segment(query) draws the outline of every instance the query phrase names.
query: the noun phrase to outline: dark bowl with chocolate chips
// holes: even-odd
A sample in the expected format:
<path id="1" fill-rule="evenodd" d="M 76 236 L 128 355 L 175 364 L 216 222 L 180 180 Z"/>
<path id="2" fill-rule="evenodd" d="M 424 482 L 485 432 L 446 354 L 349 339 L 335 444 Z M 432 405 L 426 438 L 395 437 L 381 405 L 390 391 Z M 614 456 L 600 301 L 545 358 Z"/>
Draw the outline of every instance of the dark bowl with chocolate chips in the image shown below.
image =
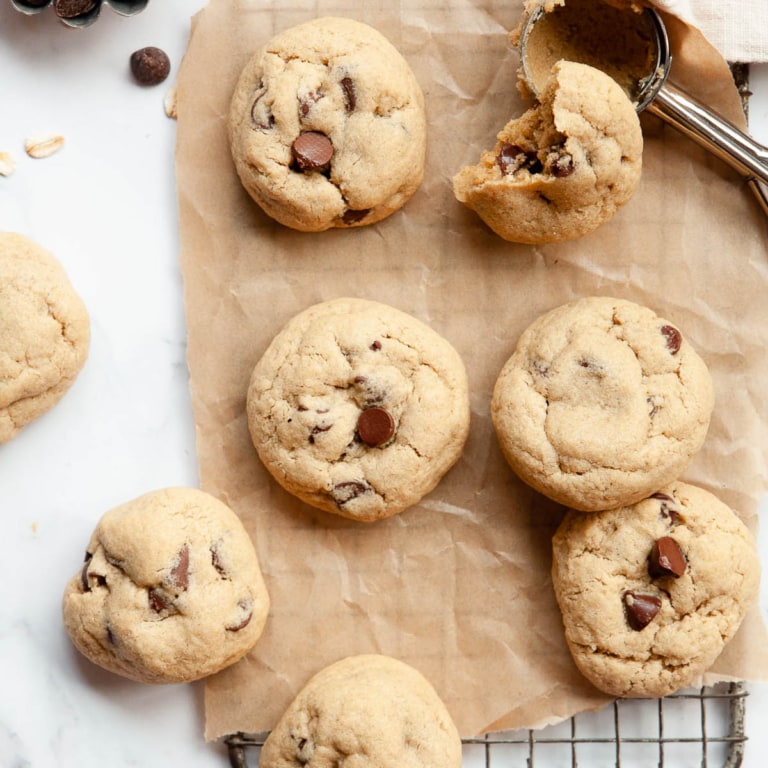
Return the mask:
<path id="1" fill-rule="evenodd" d="M 98 18 L 103 6 L 109 6 L 117 13 L 124 16 L 131 16 L 145 9 L 150 0 L 10 0 L 12 6 L 18 11 L 27 15 L 34 15 L 50 7 L 57 18 L 65 25 L 72 28 L 82 28 L 92 25 Z"/>

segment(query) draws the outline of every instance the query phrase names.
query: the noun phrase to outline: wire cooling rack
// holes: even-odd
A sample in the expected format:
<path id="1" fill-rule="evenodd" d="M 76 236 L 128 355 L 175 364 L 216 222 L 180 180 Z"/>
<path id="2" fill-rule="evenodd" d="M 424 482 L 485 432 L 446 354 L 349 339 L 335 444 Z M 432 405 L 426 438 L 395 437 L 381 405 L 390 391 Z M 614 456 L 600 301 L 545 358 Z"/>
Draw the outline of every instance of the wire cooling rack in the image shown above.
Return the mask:
<path id="1" fill-rule="evenodd" d="M 742 681 L 680 691 L 660 699 L 619 699 L 600 711 L 576 715 L 560 724 L 537 730 L 508 731 L 463 740 L 463 765 L 467 768 L 623 768 L 738 768 L 741 764 L 747 739 L 744 729 L 745 701 L 748 694 Z M 261 747 L 268 734 L 236 733 L 225 739 L 232 768 L 250 768 L 257 765 Z"/>

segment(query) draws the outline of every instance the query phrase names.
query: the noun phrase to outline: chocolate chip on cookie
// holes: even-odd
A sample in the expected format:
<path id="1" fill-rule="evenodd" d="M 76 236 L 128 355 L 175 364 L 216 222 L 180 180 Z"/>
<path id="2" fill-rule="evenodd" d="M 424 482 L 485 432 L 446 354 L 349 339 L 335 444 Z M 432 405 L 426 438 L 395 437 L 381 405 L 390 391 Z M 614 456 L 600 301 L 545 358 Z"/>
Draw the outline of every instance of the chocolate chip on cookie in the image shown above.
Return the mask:
<path id="1" fill-rule="evenodd" d="M 626 613 L 628 622 L 632 629 L 636 631 L 640 631 L 646 627 L 656 616 L 661 608 L 661 599 L 654 595 L 644 594 L 632 591 L 627 591 L 624 595 L 624 601 L 626 608 Z"/>
<path id="2" fill-rule="evenodd" d="M 357 422 L 357 431 L 362 441 L 366 444 L 373 447 L 382 445 L 391 440 L 395 433 L 395 421 L 391 414 L 385 409 L 381 407 L 373 406 L 362 411 Z"/>
<path id="3" fill-rule="evenodd" d="M 333 156 L 334 150 L 331 140 L 323 133 L 316 131 L 308 131 L 299 135 L 294 141 L 292 146 L 295 163 L 300 171 L 314 171 L 326 169 Z"/>
<path id="4" fill-rule="evenodd" d="M 682 341 L 682 337 L 679 331 L 674 327 L 670 325 L 663 325 L 660 330 L 665 339 L 666 346 L 672 355 L 676 355 L 680 349 Z"/>
<path id="5" fill-rule="evenodd" d="M 678 578 L 685 573 L 687 565 L 686 558 L 679 545 L 672 537 L 664 536 L 655 541 L 649 556 L 648 565 L 649 574 L 653 578 L 673 577 Z"/>

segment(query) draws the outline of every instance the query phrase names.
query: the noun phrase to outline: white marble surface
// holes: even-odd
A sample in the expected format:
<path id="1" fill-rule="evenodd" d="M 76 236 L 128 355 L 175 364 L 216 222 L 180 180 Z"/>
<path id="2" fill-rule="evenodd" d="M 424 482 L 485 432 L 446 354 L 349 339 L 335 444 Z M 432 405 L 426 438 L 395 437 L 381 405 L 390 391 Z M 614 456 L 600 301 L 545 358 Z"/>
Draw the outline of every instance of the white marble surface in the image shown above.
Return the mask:
<path id="1" fill-rule="evenodd" d="M 62 630 L 59 605 L 63 585 L 78 565 L 94 523 L 105 510 L 158 486 L 197 484 L 194 434 L 188 393 L 173 162 L 175 123 L 165 117 L 162 101 L 173 80 L 151 89 L 138 88 L 128 76 L 127 61 L 131 51 L 149 44 L 165 48 L 176 68 L 185 48 L 191 15 L 204 5 L 203 0 L 154 0 L 143 14 L 126 20 L 105 8 L 95 26 L 84 32 L 72 32 L 56 22 L 50 9 L 36 17 L 24 17 L 0 0 L 0 150 L 13 150 L 19 164 L 14 175 L 0 179 L 0 228 L 23 232 L 55 252 L 88 305 L 92 320 L 92 343 L 89 362 L 62 403 L 0 450 L 0 535 L 2 540 L 0 622 L 0 767 L 187 766 L 191 768 L 223 768 L 228 762 L 222 746 L 203 742 L 202 686 L 146 687 L 106 674 L 78 656 Z M 749 686 L 747 768 L 765 766 L 768 753 L 768 685 Z M 768 144 L 768 67 L 753 68 L 752 131 Z M 60 131 L 66 138 L 65 148 L 54 157 L 35 161 L 23 154 L 24 137 L 42 131 Z M 768 564 L 768 531 L 760 536 L 763 559 Z M 467 753 L 466 765 L 480 765 L 479 756 Z M 760 609 L 768 615 L 764 588 Z"/>

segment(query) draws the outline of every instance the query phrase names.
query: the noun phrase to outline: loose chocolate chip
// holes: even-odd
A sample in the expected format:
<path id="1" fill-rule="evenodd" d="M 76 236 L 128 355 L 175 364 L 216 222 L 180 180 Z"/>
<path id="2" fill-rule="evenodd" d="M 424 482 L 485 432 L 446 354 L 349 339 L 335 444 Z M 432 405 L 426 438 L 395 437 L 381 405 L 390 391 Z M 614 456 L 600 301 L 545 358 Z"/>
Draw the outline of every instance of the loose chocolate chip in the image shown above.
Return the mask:
<path id="1" fill-rule="evenodd" d="M 97 5 L 97 0 L 55 0 L 54 5 L 56 15 L 60 18 L 70 19 L 87 13 L 95 9 Z"/>
<path id="2" fill-rule="evenodd" d="M 351 209 L 347 209 L 342 216 L 342 220 L 344 223 L 349 225 L 357 223 L 361 221 L 370 213 L 370 209 L 363 209 L 357 210 Z"/>
<path id="3" fill-rule="evenodd" d="M 130 68 L 134 78 L 140 84 L 149 86 L 156 85 L 162 82 L 168 77 L 170 70 L 170 60 L 167 54 L 159 48 L 153 46 L 149 46 L 138 50 L 130 55 Z"/>
<path id="4" fill-rule="evenodd" d="M 684 574 L 687 566 L 686 558 L 679 545 L 673 538 L 664 536 L 657 540 L 654 544 L 648 559 L 648 573 L 653 578 L 661 578 L 669 576 L 677 579 Z"/>
<path id="5" fill-rule="evenodd" d="M 325 134 L 315 131 L 308 131 L 299 135 L 293 143 L 293 153 L 297 167 L 302 171 L 320 170 L 327 167 L 333 155 L 333 145 L 330 140 Z"/>
<path id="6" fill-rule="evenodd" d="M 179 552 L 176 561 L 170 571 L 168 580 L 170 585 L 182 591 L 187 590 L 189 581 L 189 547 L 185 544 Z"/>
<path id="7" fill-rule="evenodd" d="M 655 596 L 628 591 L 624 595 L 624 601 L 626 608 L 626 614 L 628 623 L 633 630 L 639 631 L 645 628 L 655 617 L 658 613 L 661 607 L 661 599 Z"/>
<path id="8" fill-rule="evenodd" d="M 672 326 L 668 325 L 663 325 L 660 330 L 661 334 L 665 337 L 666 345 L 672 355 L 676 355 L 681 346 L 682 338 L 680 332 Z"/>
<path id="9" fill-rule="evenodd" d="M 374 447 L 381 445 L 389 441 L 395 433 L 395 425 L 394 418 L 386 409 L 376 406 L 365 409 L 361 413 L 357 422 L 357 431 L 362 441 L 369 446 Z"/>
<path id="10" fill-rule="evenodd" d="M 169 609 L 171 605 L 170 601 L 167 596 L 157 589 L 150 589 L 148 592 L 148 600 L 149 606 L 155 613 L 161 613 Z"/>
<path id="11" fill-rule="evenodd" d="M 340 82 L 344 95 L 346 111 L 350 112 L 354 111 L 356 104 L 356 94 L 353 80 L 346 75 Z"/>
<path id="12" fill-rule="evenodd" d="M 366 483 L 359 481 L 348 481 L 337 484 L 333 487 L 332 494 L 334 500 L 338 506 L 342 506 L 352 500 L 366 493 L 371 490 L 370 486 Z"/>
<path id="13" fill-rule="evenodd" d="M 91 591 L 88 579 L 88 567 L 94 555 L 86 550 L 84 562 L 81 572 L 81 582 L 84 593 Z"/>

